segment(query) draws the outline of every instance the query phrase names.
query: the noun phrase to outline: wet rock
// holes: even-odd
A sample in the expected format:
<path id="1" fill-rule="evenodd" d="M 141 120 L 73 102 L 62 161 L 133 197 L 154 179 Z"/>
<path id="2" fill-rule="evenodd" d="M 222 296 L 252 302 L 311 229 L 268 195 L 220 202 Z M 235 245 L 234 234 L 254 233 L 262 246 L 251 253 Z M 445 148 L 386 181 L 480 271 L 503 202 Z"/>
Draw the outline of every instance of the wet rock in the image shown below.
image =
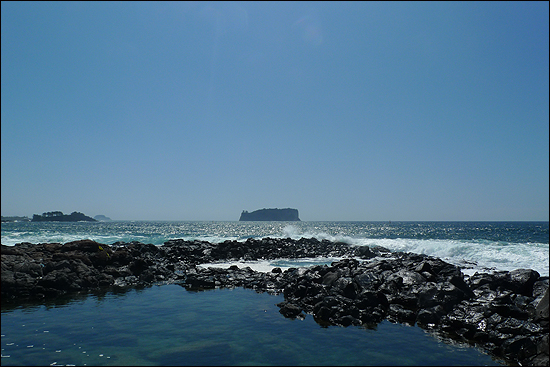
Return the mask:
<path id="1" fill-rule="evenodd" d="M 377 290 L 382 283 L 378 274 L 374 271 L 365 271 L 355 275 L 354 280 L 360 290 Z"/>
<path id="2" fill-rule="evenodd" d="M 322 279 L 322 284 L 330 287 L 331 286 L 333 285 L 340 276 L 338 273 L 339 272 L 326 272 Z"/>
<path id="3" fill-rule="evenodd" d="M 196 274 L 191 274 L 187 276 L 185 283 L 186 287 L 191 290 L 195 290 L 214 289 L 216 286 L 216 282 L 214 277 L 210 276 L 206 276 L 202 277 Z"/>
<path id="4" fill-rule="evenodd" d="M 539 273 L 533 270 L 529 269 L 519 269 L 508 272 L 507 276 L 505 281 L 506 287 L 516 293 L 528 296 L 531 296 L 533 292 L 533 286 L 536 281 L 540 277 Z"/>
<path id="5" fill-rule="evenodd" d="M 422 284 L 426 283 L 426 279 L 420 274 L 416 272 L 402 269 L 387 277 L 386 282 L 394 282 L 398 283 L 401 287 L 405 287 L 409 286 Z"/>
<path id="6" fill-rule="evenodd" d="M 305 316 L 302 312 L 301 308 L 291 303 L 285 301 L 280 303 L 276 305 L 280 308 L 279 312 L 288 318 L 294 318 L 298 317 L 305 318 Z"/>
<path id="7" fill-rule="evenodd" d="M 371 250 L 372 249 L 368 246 L 361 246 L 357 248 L 356 252 L 356 256 L 357 256 L 363 259 L 369 259 L 377 256 L 375 252 Z"/>
<path id="8" fill-rule="evenodd" d="M 535 310 L 535 316 L 534 320 L 539 321 L 548 321 L 549 319 L 549 292 L 547 287 L 545 294 L 544 292 L 544 295 L 538 304 Z"/>
<path id="9" fill-rule="evenodd" d="M 430 328 L 434 327 L 435 325 L 439 324 L 442 316 L 445 315 L 445 311 L 441 305 L 438 305 L 431 307 L 420 310 L 417 315 L 416 320 L 419 326 Z"/>
<path id="10" fill-rule="evenodd" d="M 388 317 L 390 321 L 402 323 L 407 324 L 414 325 L 416 321 L 416 313 L 410 310 L 406 309 L 400 304 L 390 304 L 388 312 Z"/>
<path id="11" fill-rule="evenodd" d="M 549 277 L 545 276 L 546 277 L 541 277 L 536 281 L 535 282 L 533 286 L 533 297 L 536 298 L 542 297 L 549 286 Z M 538 305 L 538 300 L 537 303 Z"/>
<path id="12" fill-rule="evenodd" d="M 103 245 L 91 240 L 81 240 L 77 241 L 69 242 L 62 246 L 60 250 L 63 252 L 76 251 L 87 253 L 95 253 L 99 251 L 99 247 L 105 246 L 105 248 L 109 248 L 107 245 Z"/>

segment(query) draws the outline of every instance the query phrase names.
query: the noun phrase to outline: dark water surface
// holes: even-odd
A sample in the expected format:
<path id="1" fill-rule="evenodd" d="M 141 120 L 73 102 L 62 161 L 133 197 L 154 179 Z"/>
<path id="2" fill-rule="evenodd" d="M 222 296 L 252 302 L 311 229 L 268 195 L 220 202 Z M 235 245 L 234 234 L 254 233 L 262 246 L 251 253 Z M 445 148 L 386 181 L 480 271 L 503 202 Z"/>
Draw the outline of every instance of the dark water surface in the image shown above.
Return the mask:
<path id="1" fill-rule="evenodd" d="M 212 290 L 204 292 L 189 292 L 177 285 L 165 285 L 137 290 L 91 295 L 47 305 L 21 306 L 9 309 L 3 305 L 1 317 L 1 365 L 500 365 L 496 360 L 474 348 L 441 341 L 419 328 L 384 321 L 374 330 L 356 327 L 320 327 L 309 314 L 304 320 L 283 318 L 275 305 L 284 298 L 241 288 Z"/>

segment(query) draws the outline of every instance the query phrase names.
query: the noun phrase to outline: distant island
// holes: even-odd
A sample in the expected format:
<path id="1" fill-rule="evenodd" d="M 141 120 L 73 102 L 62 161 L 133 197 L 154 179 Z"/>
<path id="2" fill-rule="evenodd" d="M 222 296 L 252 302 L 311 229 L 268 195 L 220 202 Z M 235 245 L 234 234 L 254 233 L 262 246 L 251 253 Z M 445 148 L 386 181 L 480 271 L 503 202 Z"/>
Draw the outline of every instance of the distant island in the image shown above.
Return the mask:
<path id="1" fill-rule="evenodd" d="M 244 210 L 241 214 L 239 221 L 300 221 L 299 216 L 298 210 L 289 208 L 279 209 L 274 208 L 272 209 L 262 209 L 251 212 Z"/>
<path id="2" fill-rule="evenodd" d="M 18 216 L 2 216 L 1 218 L 1 222 L 27 222 L 32 220 L 29 217 L 25 216 L 22 217 Z"/>
<path id="3" fill-rule="evenodd" d="M 60 211 L 55 211 L 51 212 L 46 212 L 41 215 L 34 214 L 31 222 L 47 222 L 51 221 L 62 222 L 75 222 L 82 221 L 97 222 L 97 220 L 93 218 L 87 216 L 82 213 L 78 212 L 74 212 L 69 215 L 64 214 Z"/>
<path id="4" fill-rule="evenodd" d="M 104 215 L 98 215 L 94 216 L 94 220 L 95 219 L 98 221 L 112 221 L 112 219 L 108 217 L 107 217 Z"/>

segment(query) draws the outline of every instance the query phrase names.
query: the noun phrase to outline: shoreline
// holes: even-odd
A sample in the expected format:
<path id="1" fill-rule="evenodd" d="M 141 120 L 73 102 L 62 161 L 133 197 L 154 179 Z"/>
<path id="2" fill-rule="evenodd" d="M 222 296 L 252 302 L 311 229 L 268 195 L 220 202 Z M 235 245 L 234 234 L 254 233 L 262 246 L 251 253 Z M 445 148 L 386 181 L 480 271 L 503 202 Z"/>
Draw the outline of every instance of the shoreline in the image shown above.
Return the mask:
<path id="1" fill-rule="evenodd" d="M 2 245 L 2 304 L 27 300 L 45 300 L 100 289 L 149 286 L 160 283 L 177 283 L 190 290 L 242 287 L 272 294 L 283 294 L 285 300 L 277 305 L 284 316 L 290 318 L 304 317 L 304 313 L 311 314 L 319 325 L 375 325 L 384 320 L 418 326 L 480 347 L 495 357 L 524 365 L 548 365 L 548 278 L 530 269 L 497 272 L 490 274 L 478 273 L 466 278 L 459 268 L 435 257 L 401 252 L 391 252 L 385 248 L 363 246 L 351 247 L 346 243 L 315 239 L 263 238 L 244 241 L 226 241 L 214 244 L 204 241 L 171 240 L 160 246 L 135 242 L 108 245 L 86 240 L 64 243 Z M 328 265 L 316 265 L 303 268 L 273 269 L 269 272 L 256 272 L 249 267 L 205 268 L 198 265 L 214 262 L 290 258 L 304 258 L 318 256 L 343 258 Z"/>

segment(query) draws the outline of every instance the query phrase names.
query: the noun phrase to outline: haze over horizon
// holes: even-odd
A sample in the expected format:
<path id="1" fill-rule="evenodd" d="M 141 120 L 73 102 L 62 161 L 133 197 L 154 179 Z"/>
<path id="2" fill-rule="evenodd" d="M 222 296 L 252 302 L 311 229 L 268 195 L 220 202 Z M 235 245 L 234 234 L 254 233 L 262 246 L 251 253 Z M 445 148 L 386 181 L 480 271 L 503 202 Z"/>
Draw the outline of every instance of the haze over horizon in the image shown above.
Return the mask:
<path id="1" fill-rule="evenodd" d="M 300 222 L 387 222 L 391 223 L 406 222 L 548 222 L 548 220 L 340 220 L 336 219 L 326 220 L 305 220 L 300 218 Z M 236 217 L 238 218 L 217 220 L 205 219 L 196 220 L 190 219 L 183 220 L 175 219 L 135 219 L 113 218 L 103 214 L 90 214 L 82 213 L 87 216 L 93 218 L 97 216 L 103 216 L 114 222 L 138 222 L 142 221 L 149 222 L 238 222 L 240 214 Z M 25 217 L 32 219 L 34 214 L 42 215 L 44 213 L 33 213 L 33 215 L 27 215 L 15 216 L 3 215 L 3 217 Z M 69 212 L 62 212 L 66 215 L 72 213 L 73 211 Z"/>
<path id="2" fill-rule="evenodd" d="M 302 221 L 549 221 L 549 2 L 102 2 L 1 2 L 1 216 L 30 216 L 50 211 L 81 212 L 92 217 L 102 214 L 115 220 L 238 220 L 242 210 L 252 211 L 264 208 L 297 208 Z"/>

